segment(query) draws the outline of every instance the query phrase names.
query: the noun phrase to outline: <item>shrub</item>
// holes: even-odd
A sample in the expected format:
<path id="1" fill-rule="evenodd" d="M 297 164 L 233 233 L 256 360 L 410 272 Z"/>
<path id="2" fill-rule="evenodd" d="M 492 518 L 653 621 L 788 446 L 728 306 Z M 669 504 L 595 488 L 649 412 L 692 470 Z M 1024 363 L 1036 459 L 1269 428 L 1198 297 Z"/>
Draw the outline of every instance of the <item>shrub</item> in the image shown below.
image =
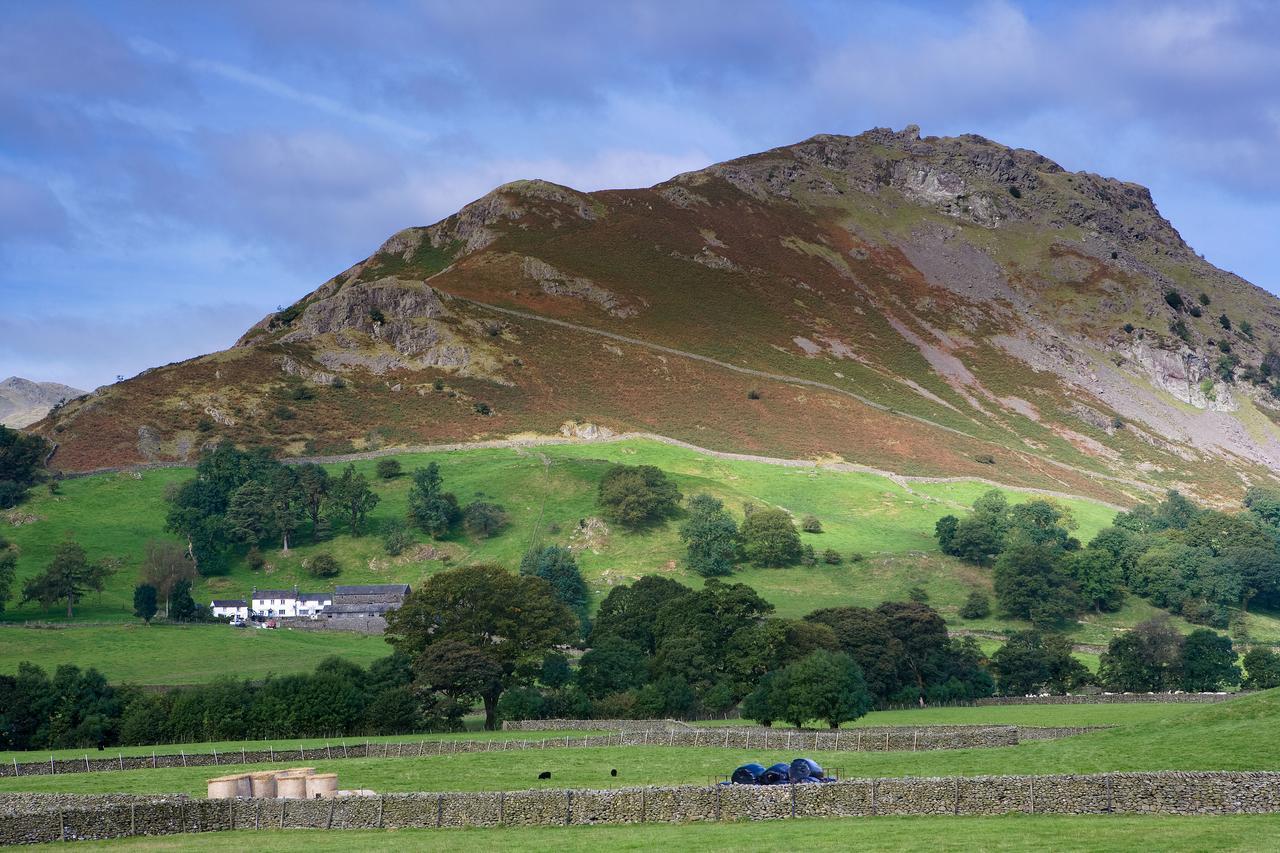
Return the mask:
<path id="1" fill-rule="evenodd" d="M 1021 198 L 1022 194 L 1019 188 L 1015 186 L 1009 186 L 1008 191 L 1011 196 L 1015 198 Z"/>
<path id="2" fill-rule="evenodd" d="M 816 553 L 811 545 L 803 545 L 801 549 L 798 561 L 801 566 L 812 567 L 817 565 L 817 560 Z"/>
<path id="3" fill-rule="evenodd" d="M 761 393 L 757 390 L 753 389 L 748 392 L 748 399 L 755 400 L 761 399 Z"/>
<path id="4" fill-rule="evenodd" d="M 497 534 L 508 522 L 508 516 L 503 507 L 492 503 L 484 502 L 474 502 L 467 506 L 463 513 L 463 525 L 467 532 L 478 538 L 488 538 Z"/>
<path id="5" fill-rule="evenodd" d="M 865 557 L 861 552 L 855 551 L 850 554 L 849 561 L 852 563 L 859 563 L 864 561 Z"/>
<path id="6" fill-rule="evenodd" d="M 908 597 L 911 601 L 922 604 L 925 603 L 929 600 L 929 596 L 926 590 L 922 587 L 918 586 L 913 586 L 908 592 Z"/>
<path id="7" fill-rule="evenodd" d="M 488 416 L 492 414 L 492 410 L 488 403 L 481 401 L 477 401 L 473 406 L 473 410 L 478 414 L 482 416 Z"/>
<path id="8" fill-rule="evenodd" d="M 1164 294 L 1164 299 L 1169 306 L 1175 310 L 1180 310 L 1183 308 L 1184 304 L 1182 297 L 1177 291 L 1169 291 Z"/>
<path id="9" fill-rule="evenodd" d="M 295 401 L 306 401 L 314 399 L 314 393 L 311 388 L 304 384 L 299 384 L 294 387 L 289 394 L 289 398 Z"/>
<path id="10" fill-rule="evenodd" d="M 251 570 L 258 571 L 264 568 L 266 562 L 265 557 L 260 550 L 257 545 L 253 545 L 249 550 L 246 556 L 246 561 Z"/>
<path id="11" fill-rule="evenodd" d="M 995 465 L 995 458 L 990 454 L 978 454 L 974 456 L 974 461 L 975 461 L 981 464 L 990 465 Z"/>
<path id="12" fill-rule="evenodd" d="M 814 534 L 823 532 L 822 524 L 818 518 L 812 515 L 806 515 L 802 521 L 801 527 L 804 532 Z"/>
<path id="13" fill-rule="evenodd" d="M 790 565 L 799 561 L 805 551 L 791 517 L 784 511 L 777 509 L 755 509 L 744 521 L 741 528 L 745 554 L 748 560 L 758 566 L 771 567 Z"/>
<path id="14" fill-rule="evenodd" d="M 1246 320 L 1242 320 L 1239 324 L 1239 330 L 1241 334 L 1250 339 L 1253 339 L 1253 329 L 1251 324 Z"/>
<path id="15" fill-rule="evenodd" d="M 1113 416 L 1111 420 L 1111 425 L 1113 429 L 1123 429 L 1125 425 L 1124 421 L 1118 416 Z"/>
<path id="16" fill-rule="evenodd" d="M 385 323 L 385 317 L 382 311 L 375 307 L 370 309 L 368 313 L 371 321 L 376 324 L 380 324 Z"/>
<path id="17" fill-rule="evenodd" d="M 279 420 L 291 420 L 296 417 L 296 413 L 288 407 L 282 404 L 276 406 L 273 410 L 273 416 Z"/>
<path id="18" fill-rule="evenodd" d="M 336 576 L 340 573 L 341 569 L 335 557 L 328 553 L 320 553 L 313 556 L 307 561 L 306 568 L 309 574 L 317 578 L 328 578 Z"/>
<path id="19" fill-rule="evenodd" d="M 1198 295 L 1198 300 L 1202 306 L 1209 306 L 1211 303 L 1211 298 L 1205 293 L 1203 292 Z"/>
<path id="20" fill-rule="evenodd" d="M 840 565 L 843 563 L 843 559 L 840 553 L 834 549 L 829 549 L 824 550 L 822 557 L 824 563 L 831 565 Z"/>
<path id="21" fill-rule="evenodd" d="M 433 385 L 434 390 L 441 391 L 445 389 L 445 384 L 443 380 L 439 378 L 434 380 Z"/>
<path id="22" fill-rule="evenodd" d="M 1232 323 L 1229 317 L 1225 313 L 1219 316 L 1219 322 L 1221 326 L 1224 330 L 1232 330 Z"/>
<path id="23" fill-rule="evenodd" d="M 408 549 L 413 543 L 412 535 L 406 526 L 400 523 L 394 523 L 384 532 L 383 545 L 386 554 L 393 557 L 398 556 Z"/>
<path id="24" fill-rule="evenodd" d="M 378 476 L 382 479 L 386 480 L 393 479 L 401 475 L 402 471 L 402 466 L 398 459 L 392 458 L 381 458 L 376 464 L 375 469 Z"/>
<path id="25" fill-rule="evenodd" d="M 1169 323 L 1169 331 L 1184 341 L 1189 343 L 1191 339 L 1189 331 L 1183 320 L 1178 319 Z"/>
<path id="26" fill-rule="evenodd" d="M 637 466 L 615 465 L 606 472 L 598 487 L 598 500 L 606 518 L 632 528 L 656 522 L 675 513 L 682 498 L 678 488 L 660 468 L 648 465 Z"/>
<path id="27" fill-rule="evenodd" d="M 991 608 L 989 599 L 986 594 L 975 589 L 970 594 L 960 609 L 958 614 L 964 619 L 982 619 L 990 616 Z"/>
<path id="28" fill-rule="evenodd" d="M 1197 318 L 1201 317 L 1203 313 L 1200 307 L 1196 305 L 1191 305 L 1187 312 L 1193 317 Z"/>
<path id="29" fill-rule="evenodd" d="M 1126 333 L 1132 333 L 1136 327 L 1131 323 L 1125 323 L 1123 328 Z"/>

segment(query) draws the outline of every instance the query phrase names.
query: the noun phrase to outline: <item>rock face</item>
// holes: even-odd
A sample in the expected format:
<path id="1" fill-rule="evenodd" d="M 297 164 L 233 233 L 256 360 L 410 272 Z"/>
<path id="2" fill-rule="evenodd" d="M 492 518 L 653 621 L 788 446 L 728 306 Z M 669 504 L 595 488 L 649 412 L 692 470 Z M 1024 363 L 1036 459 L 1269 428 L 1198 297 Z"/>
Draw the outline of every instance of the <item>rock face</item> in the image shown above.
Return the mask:
<path id="1" fill-rule="evenodd" d="M 85 392 L 63 384 L 50 382 L 37 382 L 14 376 L 0 382 L 0 424 L 12 428 L 25 427 L 40 420 L 57 404 L 82 396 Z"/>
<path id="2" fill-rule="evenodd" d="M 1224 503 L 1280 467 L 1280 300 L 1199 258 L 1138 184 L 1065 169 L 1042 155 L 975 136 L 931 137 L 912 126 L 847 136 L 823 135 L 674 177 L 651 188 L 585 193 L 537 179 L 504 184 L 438 223 L 399 230 L 370 255 L 249 330 L 232 350 L 154 370 L 68 406 L 39 428 L 59 443 L 55 462 L 72 469 L 164 458 L 211 440 L 273 445 L 289 453 L 339 455 L 386 444 L 452 443 L 558 431 L 568 422 L 612 433 L 651 432 L 719 450 L 791 457 L 834 455 L 885 470 L 975 476 L 1130 503 L 1146 491 L 1173 487 Z"/>

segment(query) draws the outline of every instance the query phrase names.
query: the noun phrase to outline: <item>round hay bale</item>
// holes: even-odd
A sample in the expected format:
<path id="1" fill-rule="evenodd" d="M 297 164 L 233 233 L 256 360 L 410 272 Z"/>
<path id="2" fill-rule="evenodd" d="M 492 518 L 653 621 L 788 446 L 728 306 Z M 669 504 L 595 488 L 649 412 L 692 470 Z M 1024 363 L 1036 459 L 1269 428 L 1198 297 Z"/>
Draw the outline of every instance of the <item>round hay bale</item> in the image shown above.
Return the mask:
<path id="1" fill-rule="evenodd" d="M 231 799 L 251 796 L 252 792 L 250 779 L 248 774 L 235 774 L 207 780 L 207 798 L 212 799 Z"/>
<path id="2" fill-rule="evenodd" d="M 276 778 L 276 797 L 282 799 L 307 799 L 307 781 L 308 777 L 305 773 L 296 775 L 283 775 Z"/>
<path id="3" fill-rule="evenodd" d="M 250 773 L 252 796 L 256 798 L 276 798 L 276 781 L 277 773 L 272 771 Z"/>
<path id="4" fill-rule="evenodd" d="M 288 775 L 312 775 L 315 771 L 315 767 L 298 767 L 296 768 L 289 768 L 273 771 L 274 775 L 278 778 Z"/>
<path id="5" fill-rule="evenodd" d="M 306 781 L 306 793 L 308 799 L 328 799 L 333 798 L 337 795 L 338 785 L 338 778 L 336 773 L 316 774 L 305 777 Z"/>

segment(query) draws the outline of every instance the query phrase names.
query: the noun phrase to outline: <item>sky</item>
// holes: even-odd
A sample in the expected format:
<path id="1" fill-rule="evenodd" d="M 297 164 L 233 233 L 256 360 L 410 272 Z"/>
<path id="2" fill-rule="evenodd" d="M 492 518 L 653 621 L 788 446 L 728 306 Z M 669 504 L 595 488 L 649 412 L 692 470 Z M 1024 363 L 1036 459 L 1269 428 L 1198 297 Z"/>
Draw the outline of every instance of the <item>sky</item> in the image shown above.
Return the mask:
<path id="1" fill-rule="evenodd" d="M 78 2 L 0 0 L 0 374 L 91 388 L 151 367 L 227 347 L 252 323 L 366 256 L 399 228 L 433 223 L 503 182 L 535 176 L 586 190 L 651 185 L 679 173 L 810 137 L 917 123 L 926 135 L 977 133 L 1011 146 L 1035 149 L 1066 167 L 1142 183 L 1191 245 L 1214 263 L 1276 293 L 1280 288 L 1280 2 L 1257 0 L 1178 2 L 851 2 L 751 0 L 652 2 L 250 0 Z"/>

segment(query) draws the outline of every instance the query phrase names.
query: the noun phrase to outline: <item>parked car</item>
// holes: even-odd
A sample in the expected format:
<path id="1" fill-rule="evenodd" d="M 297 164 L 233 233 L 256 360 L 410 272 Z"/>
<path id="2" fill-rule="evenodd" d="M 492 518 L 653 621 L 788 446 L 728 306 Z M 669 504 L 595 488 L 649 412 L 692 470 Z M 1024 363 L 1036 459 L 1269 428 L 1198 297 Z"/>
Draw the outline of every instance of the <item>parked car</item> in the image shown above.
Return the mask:
<path id="1" fill-rule="evenodd" d="M 230 625 L 236 628 L 246 628 L 246 621 L 242 618 L 236 617 L 231 620 Z"/>
<path id="2" fill-rule="evenodd" d="M 265 627 L 269 629 L 274 629 L 278 627 L 276 620 L 270 619 L 265 623 Z"/>

